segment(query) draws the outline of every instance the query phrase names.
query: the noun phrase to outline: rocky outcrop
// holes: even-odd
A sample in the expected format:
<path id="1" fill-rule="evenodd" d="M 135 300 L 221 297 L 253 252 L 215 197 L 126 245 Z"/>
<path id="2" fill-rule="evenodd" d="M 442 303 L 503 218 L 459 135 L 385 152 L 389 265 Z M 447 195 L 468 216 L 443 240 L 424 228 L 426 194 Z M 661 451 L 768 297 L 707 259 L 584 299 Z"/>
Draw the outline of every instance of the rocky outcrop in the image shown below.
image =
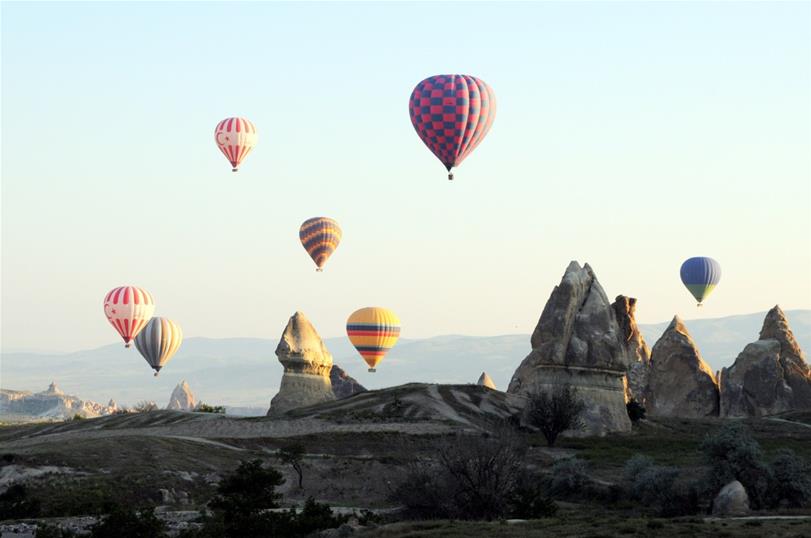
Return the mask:
<path id="1" fill-rule="evenodd" d="M 652 415 L 697 418 L 719 415 L 719 391 L 716 378 L 709 366 L 704 362 L 696 345 L 681 319 L 677 315 L 653 347 L 650 363 L 650 370 L 646 404 L 647 412 Z"/>
<path id="2" fill-rule="evenodd" d="M 45 391 L 34 393 L 27 391 L 0 390 L 0 412 L 4 417 L 22 421 L 36 419 L 49 419 L 60 420 L 72 418 L 76 415 L 88 418 L 112 414 L 120 408 L 111 399 L 110 404 L 106 406 L 90 400 L 83 400 L 75 396 L 65 394 L 53 381 Z"/>
<path id="3" fill-rule="evenodd" d="M 301 312 L 296 312 L 290 319 L 282 335 L 275 352 L 284 369 L 279 392 L 271 400 L 268 416 L 279 415 L 289 410 L 335 399 L 330 380 L 330 375 L 333 364 L 333 359 L 314 327 Z"/>
<path id="4" fill-rule="evenodd" d="M 735 480 L 725 485 L 720 491 L 713 501 L 712 506 L 712 515 L 719 517 L 744 516 L 749 515 L 749 502 L 748 495 L 743 485 L 739 481 Z"/>
<path id="5" fill-rule="evenodd" d="M 574 260 L 567 268 L 560 284 L 554 288 L 531 338 L 532 351 L 523 361 L 514 374 L 508 388 L 508 393 L 519 394 L 553 390 L 557 385 L 572 385 L 587 406 L 584 415 L 585 428 L 569 434 L 588 435 L 603 435 L 609 432 L 626 432 L 632 430 L 625 406 L 625 381 L 626 373 L 633 361 L 628 338 L 630 324 L 621 328 L 615 307 L 611 304 L 589 265 L 582 267 Z M 630 301 L 628 311 L 632 312 Z"/>
<path id="6" fill-rule="evenodd" d="M 171 395 L 170 400 L 166 408 L 170 410 L 193 411 L 197 403 L 193 394 L 187 382 L 184 380 L 176 386 Z"/>
<path id="7" fill-rule="evenodd" d="M 346 398 L 358 393 L 367 391 L 365 388 L 336 364 L 333 364 L 330 373 L 330 380 L 333 393 L 336 399 L 341 399 Z"/>
<path id="8" fill-rule="evenodd" d="M 626 351 L 630 359 L 630 364 L 626 372 L 626 386 L 625 395 L 626 401 L 634 399 L 643 404 L 646 402 L 651 350 L 645 341 L 637 325 L 635 318 L 636 299 L 619 294 L 612 305 L 616 315 L 621 335 L 624 339 Z"/>
<path id="9" fill-rule="evenodd" d="M 491 389 L 496 390 L 496 386 L 494 382 L 490 376 L 486 372 L 482 372 L 482 373 L 477 382 L 477 385 L 486 387 Z"/>
<path id="10" fill-rule="evenodd" d="M 745 417 L 769 415 L 794 410 L 811 409 L 811 371 L 781 309 L 776 306 L 767 313 L 758 341 L 746 345 L 731 367 L 722 369 L 720 377 L 721 401 L 721 417 Z"/>

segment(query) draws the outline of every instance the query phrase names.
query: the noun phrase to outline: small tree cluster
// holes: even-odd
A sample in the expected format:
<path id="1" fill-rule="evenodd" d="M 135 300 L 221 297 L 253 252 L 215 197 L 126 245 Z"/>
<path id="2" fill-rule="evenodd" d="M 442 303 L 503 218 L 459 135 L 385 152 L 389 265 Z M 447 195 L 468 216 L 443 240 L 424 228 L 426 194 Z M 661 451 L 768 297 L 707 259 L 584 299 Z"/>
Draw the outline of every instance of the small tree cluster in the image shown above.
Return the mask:
<path id="1" fill-rule="evenodd" d="M 200 401 L 194 409 L 194 411 L 198 412 L 220 414 L 225 414 L 226 410 L 224 406 L 212 406 Z"/>
<path id="2" fill-rule="evenodd" d="M 512 431 L 502 428 L 493 435 L 471 436 L 458 435 L 450 436 L 434 451 L 435 457 L 418 460 L 409 466 L 403 479 L 390 494 L 392 500 L 405 506 L 409 516 L 421 519 L 449 518 L 454 519 L 494 519 L 508 516 L 521 517 L 540 517 L 554 513 L 556 507 L 543 493 L 539 486 L 541 480 L 528 477 L 523 462 L 526 448 L 522 445 Z"/>
<path id="3" fill-rule="evenodd" d="M 90 538 L 163 538 L 167 536 L 165 523 L 156 517 L 153 510 L 149 509 L 138 512 L 130 507 L 117 506 L 91 529 Z"/>
<path id="4" fill-rule="evenodd" d="M 584 425 L 582 418 L 585 408 L 585 403 L 579 398 L 575 389 L 569 385 L 558 385 L 551 391 L 541 391 L 530 393 L 527 397 L 527 401 L 524 412 L 524 419 L 526 423 L 537 428 L 544 436 L 549 447 L 553 447 L 559 435 L 565 431 L 582 429 Z"/>
<path id="5" fill-rule="evenodd" d="M 811 501 L 811 468 L 790 449 L 780 450 L 770 465 L 766 461 L 760 446 L 742 422 L 729 422 L 715 432 L 707 436 L 701 446 L 707 457 L 710 470 L 706 480 L 708 494 L 714 495 L 724 485 L 733 480 L 739 480 L 747 491 L 751 506 L 757 509 L 785 505 L 799 507 L 808 505 Z"/>

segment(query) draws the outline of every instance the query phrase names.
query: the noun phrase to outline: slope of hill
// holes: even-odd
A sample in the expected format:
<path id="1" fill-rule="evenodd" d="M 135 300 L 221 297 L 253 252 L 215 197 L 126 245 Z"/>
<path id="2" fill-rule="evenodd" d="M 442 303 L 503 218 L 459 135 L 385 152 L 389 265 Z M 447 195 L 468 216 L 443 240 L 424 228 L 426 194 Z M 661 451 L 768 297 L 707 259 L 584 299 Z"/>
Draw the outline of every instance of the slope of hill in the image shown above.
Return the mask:
<path id="1" fill-rule="evenodd" d="M 115 400 L 130 405 L 142 400 L 153 400 L 164 407 L 175 385 L 185 378 L 199 399 L 207 403 L 266 408 L 279 385 L 283 369 L 274 355 L 277 340 L 253 338 L 213 339 L 195 337 L 186 339 L 178 353 L 156 379 L 135 349 L 125 350 L 121 343 L 68 354 L 3 353 L 0 368 L 3 389 L 32 390 L 55 379 L 67 392 L 97 401 Z M 324 341 L 337 363 L 367 388 L 380 388 L 410 382 L 443 383 L 475 383 L 482 371 L 488 372 L 500 390 L 506 388 L 511 376 L 530 348 L 528 335 L 504 335 L 488 337 L 458 336 L 440 336 L 423 339 L 401 339 L 375 374 L 370 374 L 346 338 L 329 338 Z M 706 360 L 714 370 L 730 364 L 747 343 L 756 340 L 766 312 L 729 317 L 686 321 L 687 326 Z M 794 310 L 785 312 L 802 349 L 811 350 L 811 310 Z M 641 330 L 650 345 L 660 336 L 668 322 L 642 326 Z"/>

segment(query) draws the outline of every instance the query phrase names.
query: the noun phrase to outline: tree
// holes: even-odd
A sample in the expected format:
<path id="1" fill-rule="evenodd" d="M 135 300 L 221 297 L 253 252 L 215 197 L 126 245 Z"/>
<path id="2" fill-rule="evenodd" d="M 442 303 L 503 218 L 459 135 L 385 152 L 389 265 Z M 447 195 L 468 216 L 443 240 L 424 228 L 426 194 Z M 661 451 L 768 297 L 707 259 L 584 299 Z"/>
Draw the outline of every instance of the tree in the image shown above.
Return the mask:
<path id="1" fill-rule="evenodd" d="M 297 474 L 298 476 L 298 485 L 299 489 L 303 489 L 303 473 L 301 464 L 305 450 L 304 446 L 300 444 L 293 444 L 282 448 L 279 450 L 278 455 L 282 463 L 291 465 Z"/>
<path id="2" fill-rule="evenodd" d="M 195 407 L 194 411 L 199 412 L 218 414 L 225 414 L 226 410 L 224 406 L 212 406 L 202 402 L 201 402 Z"/>
<path id="3" fill-rule="evenodd" d="M 17 483 L 12 485 L 4 492 L 0 496 L 0 520 L 24 518 L 36 517 L 40 514 L 41 506 L 39 499 L 29 498 L 25 485 Z"/>
<path id="4" fill-rule="evenodd" d="M 553 447 L 559 435 L 564 431 L 581 429 L 585 426 L 582 418 L 585 408 L 585 403 L 577 397 L 577 391 L 569 385 L 558 385 L 551 392 L 544 392 L 540 391 L 531 393 L 527 396 L 527 403 L 524 411 L 526 423 L 539 429 L 546 439 L 549 447 Z"/>
<path id="5" fill-rule="evenodd" d="M 633 423 L 637 423 L 640 419 L 645 419 L 646 409 L 643 404 L 642 404 L 633 398 L 626 403 L 626 407 L 627 413 L 630 419 Z"/>
<path id="6" fill-rule="evenodd" d="M 278 507 L 278 500 L 283 496 L 274 489 L 284 483 L 284 478 L 279 472 L 271 468 L 263 468 L 261 460 L 257 459 L 252 461 L 242 461 L 234 473 L 223 479 L 218 486 L 217 494 L 210 503 L 211 507 L 224 513 L 226 524 L 236 519 L 250 517 L 255 515 L 263 510 Z"/>

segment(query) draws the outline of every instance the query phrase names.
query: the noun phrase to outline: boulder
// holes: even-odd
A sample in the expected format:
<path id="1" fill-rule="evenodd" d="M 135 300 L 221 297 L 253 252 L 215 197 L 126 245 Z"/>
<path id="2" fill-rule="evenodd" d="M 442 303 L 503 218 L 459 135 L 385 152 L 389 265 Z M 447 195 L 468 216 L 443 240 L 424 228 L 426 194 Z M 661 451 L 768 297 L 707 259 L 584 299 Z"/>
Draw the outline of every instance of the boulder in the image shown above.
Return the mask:
<path id="1" fill-rule="evenodd" d="M 521 395 L 541 391 L 551 391 L 558 385 L 572 385 L 587 406 L 583 418 L 586 427 L 576 432 L 566 432 L 570 435 L 604 435 L 610 432 L 627 432 L 631 430 L 631 423 L 625 407 L 625 385 L 626 373 L 633 361 L 629 348 L 627 328 L 620 327 L 615 310 L 588 264 L 583 267 L 574 261 L 569 264 L 559 285 L 553 289 L 531 338 L 532 350 L 515 372 L 509 384 L 508 393 Z"/>
<path id="2" fill-rule="evenodd" d="M 356 380 L 350 376 L 341 368 L 337 364 L 333 364 L 330 373 L 330 380 L 333 392 L 336 399 L 342 399 L 367 390 Z"/>
<path id="3" fill-rule="evenodd" d="M 494 382 L 490 376 L 486 372 L 482 372 L 477 382 L 477 385 L 486 387 L 495 390 L 497 390 Z"/>
<path id="4" fill-rule="evenodd" d="M 176 386 L 172 393 L 166 409 L 172 410 L 193 411 L 197 403 L 193 394 L 187 382 L 184 380 Z"/>
<path id="5" fill-rule="evenodd" d="M 717 380 L 710 367 L 704 362 L 696 345 L 681 319 L 677 315 L 654 346 L 651 354 L 649 380 L 646 403 L 647 412 L 652 415 L 696 418 L 718 416 L 719 410 L 719 392 Z"/>
<path id="6" fill-rule="evenodd" d="M 712 514 L 719 517 L 738 516 L 744 516 L 749 514 L 749 502 L 748 495 L 744 487 L 739 481 L 735 480 L 727 484 L 722 488 L 713 501 L 712 506 Z"/>
<path id="7" fill-rule="evenodd" d="M 279 415 L 289 410 L 336 399 L 330 380 L 330 375 L 333 365 L 332 357 L 310 321 L 300 312 L 296 312 L 290 319 L 282 335 L 275 352 L 284 369 L 279 391 L 271 400 L 268 416 Z"/>
<path id="8" fill-rule="evenodd" d="M 758 341 L 746 345 L 731 367 L 722 369 L 719 380 L 721 397 L 720 414 L 725 417 L 754 417 L 781 413 L 786 411 L 811 409 L 811 371 L 781 309 L 777 305 L 767 313 Z"/>

